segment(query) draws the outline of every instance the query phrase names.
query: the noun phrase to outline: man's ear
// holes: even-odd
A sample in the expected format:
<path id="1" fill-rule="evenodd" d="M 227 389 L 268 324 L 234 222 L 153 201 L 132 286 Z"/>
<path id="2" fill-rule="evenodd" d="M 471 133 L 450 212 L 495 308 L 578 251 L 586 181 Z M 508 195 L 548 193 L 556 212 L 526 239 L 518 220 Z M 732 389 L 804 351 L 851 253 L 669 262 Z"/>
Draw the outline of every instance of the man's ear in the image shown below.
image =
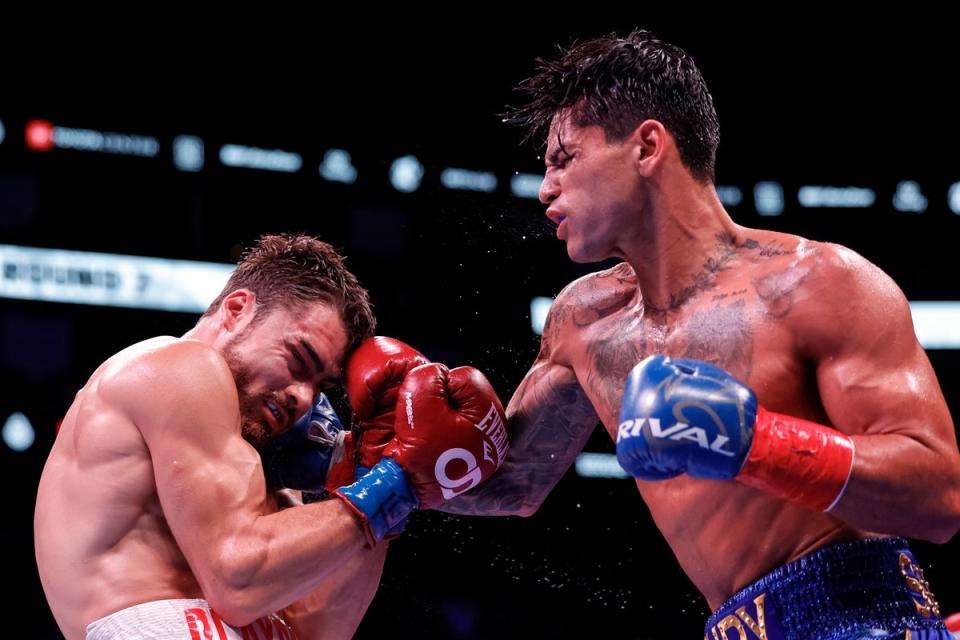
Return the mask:
<path id="1" fill-rule="evenodd" d="M 634 146 L 634 160 L 638 173 L 646 177 L 652 176 L 663 161 L 668 148 L 673 143 L 672 139 L 661 122 L 653 119 L 644 120 L 630 135 L 627 142 Z"/>
<path id="2" fill-rule="evenodd" d="M 242 288 L 236 290 L 225 296 L 220 306 L 220 316 L 222 324 L 229 331 L 238 331 L 247 325 L 256 311 L 256 295 L 248 289 Z"/>

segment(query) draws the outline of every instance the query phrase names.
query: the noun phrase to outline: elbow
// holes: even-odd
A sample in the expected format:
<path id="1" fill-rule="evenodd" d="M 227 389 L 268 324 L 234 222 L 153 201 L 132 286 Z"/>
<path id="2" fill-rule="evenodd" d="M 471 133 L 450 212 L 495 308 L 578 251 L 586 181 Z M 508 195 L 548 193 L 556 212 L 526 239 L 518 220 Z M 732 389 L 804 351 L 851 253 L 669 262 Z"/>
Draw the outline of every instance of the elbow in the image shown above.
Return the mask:
<path id="1" fill-rule="evenodd" d="M 943 529 L 943 530 L 931 533 L 925 536 L 929 542 L 932 542 L 936 544 L 946 544 L 952 539 L 960 527 L 955 526 L 951 529 Z"/>
<path id="2" fill-rule="evenodd" d="M 933 542 L 944 544 L 950 541 L 960 530 L 960 484 L 947 492 L 945 515 L 942 526 L 937 528 L 935 537 L 931 538 Z"/>
<path id="3" fill-rule="evenodd" d="M 222 586 L 208 591 L 204 589 L 204 596 L 211 609 L 227 624 L 238 628 L 247 626 L 262 617 L 268 615 L 273 612 L 265 609 L 252 599 L 250 595 L 242 590 L 238 590 L 228 587 Z"/>
<path id="4" fill-rule="evenodd" d="M 528 497 L 520 501 L 512 511 L 507 513 L 509 515 L 515 515 L 526 518 L 533 516 L 538 511 L 544 500 L 545 496 L 538 496 L 534 497 Z"/>
<path id="5" fill-rule="evenodd" d="M 203 596 L 209 606 L 226 624 L 236 627 L 243 627 L 249 625 L 260 616 L 250 599 L 243 591 L 228 584 L 219 577 L 216 577 L 203 586 Z"/>
<path id="6" fill-rule="evenodd" d="M 259 618 L 263 617 L 241 603 L 228 596 L 220 598 L 208 597 L 207 600 L 209 606 L 219 617 L 225 623 L 233 627 L 240 628 L 245 627 L 251 624 Z"/>
<path id="7" fill-rule="evenodd" d="M 264 554 L 257 551 L 239 552 L 233 547 L 220 552 L 219 559 L 210 570 L 210 574 L 202 585 L 203 594 L 209 605 L 221 618 L 224 622 L 232 626 L 243 627 L 272 612 L 268 603 L 262 602 L 258 595 L 257 583 L 258 569 L 263 564 Z"/>
<path id="8" fill-rule="evenodd" d="M 926 534 L 916 536 L 937 544 L 945 544 L 951 541 L 958 531 L 960 531 L 960 518 L 955 517 L 948 521 L 944 522 L 941 526 L 933 527 L 924 533 Z"/>
<path id="9" fill-rule="evenodd" d="M 926 523 L 926 527 L 912 536 L 930 541 L 937 544 L 945 544 L 955 537 L 960 529 L 960 481 L 943 493 L 943 500 L 939 503 L 936 511 Z"/>
<path id="10" fill-rule="evenodd" d="M 526 518 L 533 516 L 537 512 L 539 508 L 539 504 L 523 504 L 518 511 L 513 514 L 521 517 Z"/>

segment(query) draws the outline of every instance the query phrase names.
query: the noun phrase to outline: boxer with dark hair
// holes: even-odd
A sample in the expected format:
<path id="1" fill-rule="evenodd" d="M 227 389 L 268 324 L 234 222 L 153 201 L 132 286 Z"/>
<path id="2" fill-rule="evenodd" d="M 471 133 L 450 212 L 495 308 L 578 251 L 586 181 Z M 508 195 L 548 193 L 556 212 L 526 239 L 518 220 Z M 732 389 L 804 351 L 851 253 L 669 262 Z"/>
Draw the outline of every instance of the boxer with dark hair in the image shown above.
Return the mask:
<path id="1" fill-rule="evenodd" d="M 586 41 L 540 63 L 537 73 L 522 85 L 530 100 L 507 118 L 546 138 L 546 172 L 539 196 L 572 261 L 584 263 L 619 257 L 623 263 L 573 282 L 558 295 L 547 317 L 540 353 L 507 407 L 512 449 L 503 467 L 483 488 L 443 506 L 454 513 L 532 514 L 576 457 L 599 420 L 617 443 L 617 454 L 688 576 L 715 610 L 704 632 L 709 639 L 948 638 L 935 599 L 903 536 L 946 543 L 960 528 L 960 460 L 954 427 L 932 367 L 915 336 L 908 304 L 898 286 L 882 271 L 845 247 L 736 224 L 722 207 L 713 182 L 719 129 L 711 95 L 694 61 L 684 51 L 644 31 Z"/>

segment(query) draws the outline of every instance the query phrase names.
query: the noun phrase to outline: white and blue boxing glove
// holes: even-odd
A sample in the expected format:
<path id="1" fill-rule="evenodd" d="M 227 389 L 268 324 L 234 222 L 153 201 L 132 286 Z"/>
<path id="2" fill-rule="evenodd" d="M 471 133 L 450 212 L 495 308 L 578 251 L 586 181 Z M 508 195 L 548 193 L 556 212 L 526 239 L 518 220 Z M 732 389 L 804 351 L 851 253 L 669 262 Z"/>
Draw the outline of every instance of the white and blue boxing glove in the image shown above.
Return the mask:
<path id="1" fill-rule="evenodd" d="M 626 380 L 617 435 L 617 457 L 622 467 L 635 477 L 646 480 L 665 480 L 685 473 L 693 477 L 720 480 L 732 479 L 812 509 L 829 511 L 840 501 L 853 467 L 854 449 L 852 438 L 830 427 L 768 411 L 758 404 L 756 396 L 747 385 L 719 367 L 692 359 L 674 359 L 661 355 L 647 357 L 635 366 Z"/>
<path id="2" fill-rule="evenodd" d="M 353 450 L 351 433 L 345 429 L 326 395 L 321 392 L 314 400 L 309 411 L 289 429 L 271 438 L 258 449 L 260 454 L 268 487 L 293 489 L 316 493 L 334 490 L 355 480 L 355 456 Z"/>

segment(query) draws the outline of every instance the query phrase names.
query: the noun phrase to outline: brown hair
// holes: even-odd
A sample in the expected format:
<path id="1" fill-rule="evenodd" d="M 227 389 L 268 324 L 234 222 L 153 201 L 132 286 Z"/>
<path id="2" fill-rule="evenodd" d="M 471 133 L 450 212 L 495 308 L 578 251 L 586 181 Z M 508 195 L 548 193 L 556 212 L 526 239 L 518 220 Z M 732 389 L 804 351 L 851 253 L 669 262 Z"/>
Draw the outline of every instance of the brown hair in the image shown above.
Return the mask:
<path id="1" fill-rule="evenodd" d="M 371 308 L 368 292 L 344 265 L 344 259 L 331 245 L 313 237 L 301 234 L 262 235 L 252 247 L 246 250 L 223 290 L 207 309 L 204 317 L 215 313 L 227 295 L 243 287 L 255 293 L 259 311 L 254 317 L 254 323 L 265 316 L 260 312 L 273 309 L 277 305 L 292 307 L 299 303 L 325 301 L 337 308 L 344 323 L 348 339 L 348 353 L 374 332 L 376 322 Z"/>

